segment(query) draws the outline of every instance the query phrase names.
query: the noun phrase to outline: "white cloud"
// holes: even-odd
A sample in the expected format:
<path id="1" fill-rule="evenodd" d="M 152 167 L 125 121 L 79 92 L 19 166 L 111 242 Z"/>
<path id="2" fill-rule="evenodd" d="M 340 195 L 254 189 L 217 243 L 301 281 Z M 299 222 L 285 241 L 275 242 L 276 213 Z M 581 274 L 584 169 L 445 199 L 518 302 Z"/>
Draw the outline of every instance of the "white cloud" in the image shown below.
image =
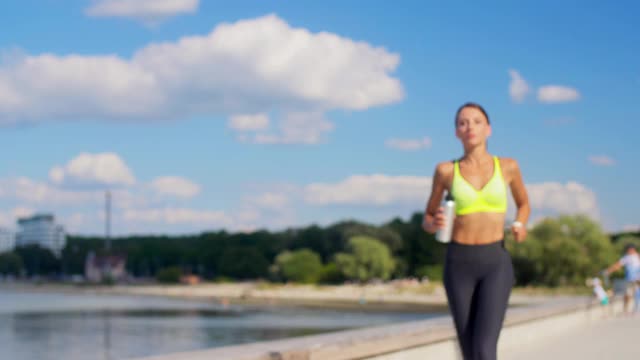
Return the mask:
<path id="1" fill-rule="evenodd" d="M 253 224 L 258 222 L 262 217 L 262 213 L 254 209 L 245 209 L 240 211 L 236 214 L 236 218 L 237 218 L 239 222 L 246 224 Z M 247 229 L 250 228 L 255 228 L 255 225 L 247 225 L 243 227 Z"/>
<path id="2" fill-rule="evenodd" d="M 425 137 L 421 139 L 399 139 L 395 138 L 389 139 L 384 144 L 389 148 L 405 151 L 413 151 L 431 147 L 432 143 L 431 138 Z"/>
<path id="3" fill-rule="evenodd" d="M 183 224 L 187 223 L 205 226 L 220 227 L 229 227 L 233 225 L 233 219 L 223 211 L 198 210 L 185 208 L 165 208 L 161 209 L 129 209 L 124 211 L 123 217 L 125 221 L 134 222 L 164 223 L 173 224 Z"/>
<path id="4" fill-rule="evenodd" d="M 627 232 L 640 232 L 640 225 L 636 224 L 628 224 L 623 226 L 622 231 Z"/>
<path id="5" fill-rule="evenodd" d="M 258 228 L 265 228 L 272 229 L 285 228 L 297 225 L 296 219 L 302 209 L 298 207 L 302 188 L 299 186 L 288 183 L 258 183 L 254 184 L 247 184 L 251 195 L 245 195 L 237 208 L 233 213 L 233 216 L 236 221 L 235 228 L 243 230 L 254 230 Z"/>
<path id="6" fill-rule="evenodd" d="M 511 80 L 509 87 L 509 94 L 512 100 L 517 103 L 521 103 L 529 92 L 530 90 L 529 86 L 525 79 L 520 75 L 518 71 L 511 69 L 510 68 L 509 73 Z"/>
<path id="7" fill-rule="evenodd" d="M 7 211 L 0 211 L 0 226 L 7 228 L 14 228 L 19 217 L 20 218 L 30 216 L 36 212 L 32 209 L 27 207 L 16 207 L 11 210 Z"/>
<path id="8" fill-rule="evenodd" d="M 405 96 L 400 80 L 390 76 L 399 64 L 399 56 L 382 48 L 327 32 L 312 33 L 303 28 L 293 28 L 274 14 L 263 17 L 218 25 L 209 35 L 184 37 L 177 41 L 151 44 L 134 52 L 130 60 L 114 55 L 63 55 L 45 54 L 22 57 L 0 66 L 0 124 L 62 120 L 160 121 L 186 118 L 193 115 L 219 115 L 268 113 L 272 111 L 283 113 L 321 113 L 335 109 L 361 110 L 397 102 Z M 261 138 L 262 142 L 295 143 L 316 143 L 320 134 L 333 128 L 327 121 L 304 120 L 299 123 L 286 115 L 281 133 Z M 309 126 L 313 129 L 304 131 L 300 126 Z"/>
<path id="9" fill-rule="evenodd" d="M 149 199 L 145 196 L 144 192 L 139 190 L 133 189 L 116 189 L 110 190 L 111 198 L 111 204 L 113 208 L 118 208 L 123 209 L 144 207 L 149 205 Z M 100 192 L 96 194 L 100 199 L 100 201 L 104 201 L 105 197 L 105 192 Z"/>
<path id="10" fill-rule="evenodd" d="M 0 89 L 4 88 L 13 95 L 9 98 L 0 96 L 0 123 L 36 122 L 51 119 L 93 119 L 98 118 L 118 120 L 150 116 L 148 106 L 161 106 L 164 94 L 157 89 L 159 85 L 152 73 L 113 55 L 107 56 L 89 56 L 71 55 L 60 57 L 49 53 L 37 56 L 26 56 L 19 61 L 0 67 Z"/>
<path id="11" fill-rule="evenodd" d="M 124 234 L 139 233 L 177 234 L 196 231 L 219 229 L 236 232 L 251 232 L 261 228 L 275 229 L 279 226 L 283 227 L 295 225 L 293 222 L 281 223 L 280 218 L 264 217 L 262 213 L 255 209 L 246 209 L 228 212 L 186 208 L 164 207 L 166 208 L 149 208 L 129 209 L 120 213 L 116 219 L 118 226 L 115 230 Z"/>
<path id="12" fill-rule="evenodd" d="M 64 181 L 65 173 L 65 169 L 59 166 L 54 166 L 49 172 L 49 179 L 54 183 L 59 184 L 63 182 Z"/>
<path id="13" fill-rule="evenodd" d="M 422 204 L 429 194 L 432 179 L 428 177 L 408 176 L 392 176 L 380 174 L 372 175 L 353 175 L 338 183 L 315 183 L 305 186 L 304 197 L 306 202 L 315 205 L 345 204 L 358 205 L 388 205 L 396 203 L 414 202 Z"/>
<path id="14" fill-rule="evenodd" d="M 315 183 L 307 185 L 304 189 L 304 202 L 315 205 L 349 205 L 382 206 L 408 204 L 414 204 L 421 207 L 426 202 L 431 190 L 432 181 L 431 177 L 406 176 L 379 175 L 354 175 L 336 183 Z M 595 192 L 589 188 L 579 183 L 571 181 L 566 183 L 552 182 L 535 183 L 526 185 L 534 217 L 546 214 L 585 214 L 595 219 L 600 219 L 600 212 Z M 510 217 L 515 213 L 515 207 L 512 197 L 508 196 Z"/>
<path id="15" fill-rule="evenodd" d="M 575 89 L 570 87 L 554 85 L 549 85 L 538 88 L 538 101 L 545 103 L 558 103 L 576 101 L 581 98 L 579 92 Z"/>
<path id="16" fill-rule="evenodd" d="M 199 0 L 97 0 L 93 5 L 86 9 L 85 13 L 89 16 L 98 17 L 120 17 L 137 19 L 147 23 L 156 23 L 169 17 L 182 14 L 194 13 L 198 10 Z"/>
<path id="17" fill-rule="evenodd" d="M 570 181 L 565 183 L 553 182 L 547 182 L 531 184 L 526 185 L 529 196 L 532 209 L 543 211 L 550 211 L 556 214 L 584 214 L 596 219 L 600 219 L 600 213 L 595 192 L 587 187 L 577 182 Z"/>
<path id="18" fill-rule="evenodd" d="M 99 202 L 102 198 L 101 193 L 92 191 L 69 191 L 57 188 L 46 183 L 40 182 L 24 177 L 16 177 L 18 178 L 0 179 L 0 186 L 3 190 L 0 194 L 0 196 L 16 199 L 30 203 L 58 205 L 76 205 Z"/>
<path id="19" fill-rule="evenodd" d="M 289 204 L 289 199 L 287 195 L 280 193 L 270 192 L 266 192 L 254 198 L 251 198 L 249 202 L 251 204 L 262 208 L 274 210 L 284 210 Z"/>
<path id="20" fill-rule="evenodd" d="M 6 228 L 12 227 L 15 223 L 15 218 L 13 218 L 10 214 L 6 212 L 0 211 L 0 226 Z"/>
<path id="21" fill-rule="evenodd" d="M 15 219 L 19 218 L 32 216 L 36 212 L 34 209 L 27 207 L 20 206 L 13 209 L 12 209 L 11 213 Z"/>
<path id="22" fill-rule="evenodd" d="M 49 173 L 50 180 L 55 183 L 60 183 L 65 180 L 81 183 L 94 184 L 121 185 L 134 185 L 136 180 L 131 171 L 123 160 L 116 153 L 100 153 L 94 154 L 86 153 L 82 153 L 67 163 L 64 167 L 54 166 Z"/>
<path id="23" fill-rule="evenodd" d="M 593 156 L 589 156 L 588 160 L 593 164 L 601 166 L 611 166 L 615 165 L 615 160 L 612 158 L 608 156 L 604 155 L 595 155 Z"/>
<path id="24" fill-rule="evenodd" d="M 322 143 L 325 139 L 324 134 L 334 129 L 334 124 L 326 119 L 322 113 L 318 112 L 290 112 L 285 114 L 283 118 L 280 119 L 277 131 L 262 131 L 252 134 L 241 133 L 237 139 L 242 142 L 258 144 L 297 144 L 312 145 Z"/>
<path id="25" fill-rule="evenodd" d="M 94 233 L 96 231 L 95 226 L 98 222 L 99 219 L 95 216 L 85 213 L 74 213 L 69 215 L 60 217 L 59 222 L 64 225 L 65 231 L 68 233 L 77 233 L 83 230 L 92 229 Z M 101 218 L 99 224 L 104 226 L 105 225 L 101 222 L 105 220 Z"/>
<path id="26" fill-rule="evenodd" d="M 192 198 L 201 192 L 201 186 L 185 178 L 176 176 L 165 176 L 163 177 L 159 177 L 153 180 L 150 185 L 157 193 L 185 198 Z"/>
<path id="27" fill-rule="evenodd" d="M 229 127 L 235 130 L 242 131 L 253 131 L 262 130 L 268 128 L 269 124 L 269 117 L 265 114 L 253 114 L 251 115 L 235 115 L 230 118 L 228 124 Z"/>

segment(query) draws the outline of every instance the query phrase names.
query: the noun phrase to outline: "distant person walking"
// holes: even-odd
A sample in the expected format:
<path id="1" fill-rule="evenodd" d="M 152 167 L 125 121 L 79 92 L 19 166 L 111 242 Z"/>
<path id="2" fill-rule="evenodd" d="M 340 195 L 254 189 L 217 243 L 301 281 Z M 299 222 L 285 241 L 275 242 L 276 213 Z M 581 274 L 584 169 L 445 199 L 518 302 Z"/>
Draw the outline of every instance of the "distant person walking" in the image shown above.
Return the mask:
<path id="1" fill-rule="evenodd" d="M 624 267 L 625 273 L 625 290 L 623 298 L 623 306 L 625 312 L 632 312 L 632 310 L 628 308 L 631 298 L 635 298 L 635 311 L 639 311 L 640 299 L 640 256 L 636 248 L 633 244 L 627 244 L 624 249 L 623 256 L 616 262 L 603 271 L 606 276 Z"/>
<path id="2" fill-rule="evenodd" d="M 455 215 L 451 240 L 448 244 L 444 269 L 444 283 L 462 354 L 465 360 L 496 360 L 497 344 L 512 287 L 515 281 L 511 258 L 504 246 L 505 215 L 507 208 L 507 185 L 511 190 L 517 208 L 516 219 L 510 228 L 517 242 L 523 241 L 527 235 L 526 226 L 530 211 L 528 197 L 517 161 L 510 158 L 502 158 L 489 154 L 487 148 L 487 139 L 491 134 L 490 120 L 485 110 L 479 104 L 467 103 L 458 108 L 455 118 L 455 132 L 464 149 L 464 155 L 458 160 L 439 163 L 436 167 L 430 196 L 427 205 L 423 223 L 424 230 L 432 234 L 445 226 L 445 218 L 441 204 L 445 190 L 452 195 L 455 202 Z"/>

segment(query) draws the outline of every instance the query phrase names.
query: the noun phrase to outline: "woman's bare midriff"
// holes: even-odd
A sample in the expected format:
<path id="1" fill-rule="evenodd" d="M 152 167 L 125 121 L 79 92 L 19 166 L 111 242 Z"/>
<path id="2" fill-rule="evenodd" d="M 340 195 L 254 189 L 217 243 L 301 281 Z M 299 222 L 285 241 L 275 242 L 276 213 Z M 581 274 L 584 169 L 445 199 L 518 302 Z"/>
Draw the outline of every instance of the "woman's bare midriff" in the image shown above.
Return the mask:
<path id="1" fill-rule="evenodd" d="M 489 244 L 503 239 L 504 235 L 505 213 L 473 213 L 465 215 L 459 215 L 455 217 L 452 240 L 458 243 L 472 245 Z"/>

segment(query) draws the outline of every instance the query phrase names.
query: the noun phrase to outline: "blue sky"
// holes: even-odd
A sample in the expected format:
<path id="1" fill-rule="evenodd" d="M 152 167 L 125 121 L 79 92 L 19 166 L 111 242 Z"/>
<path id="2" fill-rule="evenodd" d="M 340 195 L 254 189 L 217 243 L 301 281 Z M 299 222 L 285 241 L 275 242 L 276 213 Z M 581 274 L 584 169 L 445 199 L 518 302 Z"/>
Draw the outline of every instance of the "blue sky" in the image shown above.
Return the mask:
<path id="1" fill-rule="evenodd" d="M 0 154 L 0 226 L 13 228 L 17 217 L 39 212 L 53 212 L 72 234 L 102 234 L 105 189 L 113 192 L 113 231 L 117 234 L 144 233 L 194 233 L 206 230 L 250 231 L 259 228 L 277 229 L 355 219 L 377 224 L 424 209 L 435 164 L 461 155 L 461 147 L 454 135 L 453 116 L 457 107 L 468 100 L 483 104 L 491 116 L 493 130 L 489 151 L 519 160 L 533 206 L 532 221 L 563 213 L 585 213 L 599 221 L 607 231 L 639 228 L 640 192 L 636 190 L 639 173 L 635 143 L 640 95 L 640 30 L 635 17 L 640 7 L 633 2 L 496 2 L 479 6 L 471 2 L 377 1 L 272 2 L 236 1 L 231 4 L 215 1 L 114 0 L 26 1 L 3 3 L 0 20 L 7 31 L 0 32 L 0 141 L 5 149 Z"/>

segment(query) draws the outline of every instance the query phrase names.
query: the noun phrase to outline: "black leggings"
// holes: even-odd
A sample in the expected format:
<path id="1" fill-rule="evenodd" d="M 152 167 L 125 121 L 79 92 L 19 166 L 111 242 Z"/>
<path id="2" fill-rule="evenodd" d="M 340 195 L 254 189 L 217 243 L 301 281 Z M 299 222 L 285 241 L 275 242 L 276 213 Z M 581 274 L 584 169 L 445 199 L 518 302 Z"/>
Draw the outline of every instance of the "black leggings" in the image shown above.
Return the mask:
<path id="1" fill-rule="evenodd" d="M 465 360 L 496 360 L 498 338 L 500 333 L 514 280 L 513 268 L 510 255 L 504 247 L 503 240 L 486 245 L 465 245 L 453 242 L 448 243 L 444 272 L 444 283 L 451 312 L 454 320 L 462 355 Z"/>

